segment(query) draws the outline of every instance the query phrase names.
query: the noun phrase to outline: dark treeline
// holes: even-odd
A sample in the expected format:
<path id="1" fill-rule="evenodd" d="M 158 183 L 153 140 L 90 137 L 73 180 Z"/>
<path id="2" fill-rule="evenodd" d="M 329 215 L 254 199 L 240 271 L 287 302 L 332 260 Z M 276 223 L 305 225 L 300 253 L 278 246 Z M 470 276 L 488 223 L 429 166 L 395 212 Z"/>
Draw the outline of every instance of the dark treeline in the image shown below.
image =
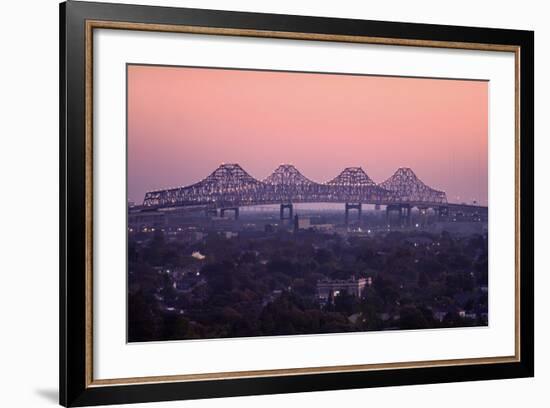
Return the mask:
<path id="1" fill-rule="evenodd" d="M 487 236 L 475 235 L 463 237 L 423 232 L 393 232 L 360 237 L 348 237 L 311 231 L 263 233 L 260 237 L 241 236 L 229 238 L 213 233 L 195 243 L 166 237 L 162 231 L 129 234 L 128 254 L 129 262 L 128 291 L 128 341 L 140 341 L 305 334 L 380 330 L 437 328 L 487 325 Z M 317 288 L 318 281 L 370 278 L 360 298 L 343 291 L 326 301 L 319 298 Z"/>

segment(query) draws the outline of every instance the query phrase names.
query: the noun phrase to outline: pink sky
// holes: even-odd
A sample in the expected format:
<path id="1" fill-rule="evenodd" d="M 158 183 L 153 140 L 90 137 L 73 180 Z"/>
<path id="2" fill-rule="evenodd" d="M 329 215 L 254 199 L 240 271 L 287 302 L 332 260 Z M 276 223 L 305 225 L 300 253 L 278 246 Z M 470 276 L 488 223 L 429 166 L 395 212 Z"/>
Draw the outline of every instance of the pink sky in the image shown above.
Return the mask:
<path id="1" fill-rule="evenodd" d="M 306 177 L 319 182 L 331 180 L 345 167 L 361 166 L 375 182 L 383 182 L 399 167 L 411 167 L 420 179 L 432 187 L 446 191 L 450 202 L 470 202 L 475 199 L 480 203 L 488 204 L 488 82 L 480 81 L 448 80 L 234 70 L 197 68 L 141 66 L 130 65 L 128 72 L 128 199 L 141 204 L 145 191 L 191 184 L 205 177 L 222 163 L 238 163 L 254 177 L 261 179 L 266 177 L 281 163 L 293 163 Z"/>

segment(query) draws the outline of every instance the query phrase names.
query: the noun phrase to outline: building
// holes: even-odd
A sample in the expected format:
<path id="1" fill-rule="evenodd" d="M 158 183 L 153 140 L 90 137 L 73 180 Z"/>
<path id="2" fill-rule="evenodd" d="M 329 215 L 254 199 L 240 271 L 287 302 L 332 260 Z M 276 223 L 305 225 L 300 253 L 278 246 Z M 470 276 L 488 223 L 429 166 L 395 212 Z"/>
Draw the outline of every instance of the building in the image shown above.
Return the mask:
<path id="1" fill-rule="evenodd" d="M 331 280 L 329 279 L 318 281 L 317 286 L 317 296 L 320 301 L 327 302 L 328 300 L 337 296 L 344 291 L 353 296 L 360 298 L 362 295 L 367 284 L 367 279 L 363 278 L 357 279 L 353 278 L 345 280 Z"/>
<path id="2" fill-rule="evenodd" d="M 299 218 L 298 221 L 298 229 L 309 229 L 311 226 L 311 222 L 310 218 Z"/>

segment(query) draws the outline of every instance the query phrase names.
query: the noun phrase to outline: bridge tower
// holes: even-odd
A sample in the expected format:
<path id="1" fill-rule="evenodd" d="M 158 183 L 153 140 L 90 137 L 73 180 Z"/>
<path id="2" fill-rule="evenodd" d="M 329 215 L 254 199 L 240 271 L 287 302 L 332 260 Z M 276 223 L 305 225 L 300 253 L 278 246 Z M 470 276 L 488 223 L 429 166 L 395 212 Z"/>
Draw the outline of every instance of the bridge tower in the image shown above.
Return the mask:
<path id="1" fill-rule="evenodd" d="M 345 225 L 348 226 L 349 224 L 349 211 L 352 210 L 357 210 L 358 218 L 359 222 L 361 221 L 362 213 L 362 203 L 350 203 L 346 202 L 345 205 Z"/>
<path id="2" fill-rule="evenodd" d="M 283 220 L 287 219 L 292 220 L 293 218 L 293 204 L 291 203 L 287 203 L 285 204 L 280 204 L 280 219 Z M 285 210 L 288 210 L 288 217 L 285 216 Z"/>
<path id="3" fill-rule="evenodd" d="M 229 207 L 227 208 L 221 208 L 220 211 L 220 217 L 224 218 L 226 210 L 227 211 L 233 211 L 235 220 L 238 220 L 239 216 L 239 207 Z"/>

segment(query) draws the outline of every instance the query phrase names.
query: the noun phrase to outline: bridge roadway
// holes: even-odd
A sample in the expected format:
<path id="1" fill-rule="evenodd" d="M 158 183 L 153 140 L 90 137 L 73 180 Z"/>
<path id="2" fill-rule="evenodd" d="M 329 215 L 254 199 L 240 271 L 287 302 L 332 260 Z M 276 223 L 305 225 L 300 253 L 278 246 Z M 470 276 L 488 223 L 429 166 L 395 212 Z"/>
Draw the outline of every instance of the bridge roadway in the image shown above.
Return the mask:
<path id="1" fill-rule="evenodd" d="M 129 213 L 133 215 L 152 213 L 169 213 L 175 210 L 186 210 L 190 212 L 196 212 L 200 211 L 204 212 L 207 216 L 211 215 L 225 217 L 228 212 L 232 214 L 234 219 L 238 219 L 240 214 L 240 208 L 247 207 L 270 205 L 279 205 L 280 209 L 280 220 L 292 219 L 294 214 L 294 204 L 305 203 L 317 204 L 336 203 L 343 204 L 345 215 L 345 223 L 349 225 L 350 215 L 353 211 L 357 211 L 357 219 L 361 219 L 363 208 L 363 204 L 370 204 L 359 202 L 333 201 L 313 202 L 309 201 L 291 202 L 286 202 L 282 203 L 280 202 L 242 203 L 235 205 L 232 203 L 217 203 L 214 205 L 211 203 L 188 205 L 177 205 L 172 207 L 162 206 L 164 207 L 144 206 L 134 206 L 129 209 Z M 424 202 L 403 202 L 399 203 L 394 202 L 390 203 L 374 203 L 376 210 L 380 210 L 385 206 L 386 216 L 389 222 L 391 215 L 397 216 L 399 224 L 409 225 L 411 222 L 411 214 L 414 207 L 421 211 L 432 209 L 440 220 L 448 219 L 452 216 L 461 215 L 477 215 L 480 220 L 487 217 L 488 213 L 488 207 L 475 204 L 455 203 L 428 204 Z"/>

